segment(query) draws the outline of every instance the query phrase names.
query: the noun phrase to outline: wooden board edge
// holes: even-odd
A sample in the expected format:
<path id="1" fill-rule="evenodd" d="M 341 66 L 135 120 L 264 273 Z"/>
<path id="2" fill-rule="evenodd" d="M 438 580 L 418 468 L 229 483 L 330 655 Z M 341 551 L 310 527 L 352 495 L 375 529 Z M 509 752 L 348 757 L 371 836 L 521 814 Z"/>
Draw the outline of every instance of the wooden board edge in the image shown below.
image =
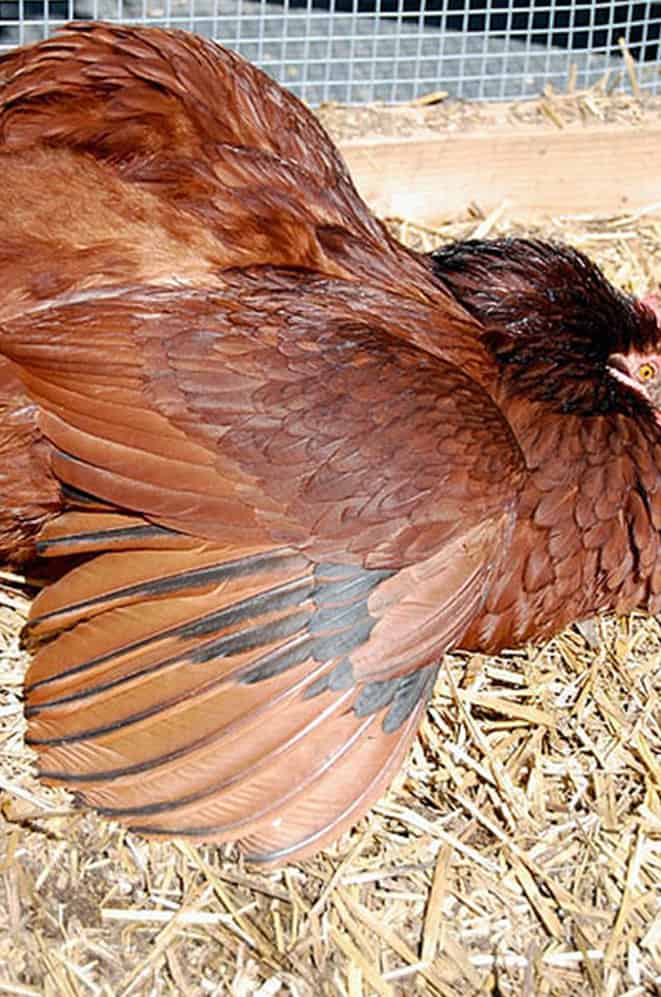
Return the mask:
<path id="1" fill-rule="evenodd" d="M 488 128 L 401 139 L 368 137 L 339 144 L 359 192 L 380 217 L 400 217 L 419 224 L 432 226 L 466 211 L 470 205 L 477 205 L 486 215 L 504 204 L 508 214 L 521 219 L 585 214 L 603 216 L 633 212 L 656 205 L 661 215 L 661 123 L 641 126 L 619 124 L 558 129 L 520 128 Z"/>

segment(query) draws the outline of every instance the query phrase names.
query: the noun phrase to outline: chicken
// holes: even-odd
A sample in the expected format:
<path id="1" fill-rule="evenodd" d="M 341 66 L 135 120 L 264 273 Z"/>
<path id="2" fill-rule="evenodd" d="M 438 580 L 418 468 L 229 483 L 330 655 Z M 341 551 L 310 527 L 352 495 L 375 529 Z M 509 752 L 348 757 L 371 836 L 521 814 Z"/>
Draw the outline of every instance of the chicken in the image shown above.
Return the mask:
<path id="1" fill-rule="evenodd" d="M 19 373 L 51 463 L 42 488 L 56 487 L 59 506 L 42 505 L 38 550 L 46 558 L 86 558 L 36 598 L 25 637 L 36 652 L 26 680 L 27 741 L 37 750 L 42 778 L 72 788 L 82 802 L 148 836 L 237 842 L 252 860 L 276 864 L 320 849 L 351 827 L 388 786 L 413 739 L 444 652 L 458 647 L 493 652 L 544 637 L 599 610 L 660 610 L 661 436 L 658 411 L 631 370 L 632 357 L 657 356 L 660 334 L 652 310 L 615 290 L 581 253 L 524 239 L 458 244 L 426 258 L 399 245 L 359 199 L 335 149 L 307 109 L 239 57 L 190 34 L 77 23 L 55 38 L 0 59 L 0 156 L 8 207 L 0 219 L 4 297 L 0 309 L 0 352 Z"/>

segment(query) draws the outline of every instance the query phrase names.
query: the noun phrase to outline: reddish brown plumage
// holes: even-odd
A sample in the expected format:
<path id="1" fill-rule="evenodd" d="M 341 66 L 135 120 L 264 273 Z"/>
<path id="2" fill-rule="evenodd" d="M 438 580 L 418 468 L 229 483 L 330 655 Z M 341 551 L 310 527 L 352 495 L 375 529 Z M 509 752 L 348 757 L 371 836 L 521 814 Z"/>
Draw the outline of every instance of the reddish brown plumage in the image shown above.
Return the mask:
<path id="1" fill-rule="evenodd" d="M 2 499 L 0 506 L 0 561 L 11 566 L 18 566 L 35 557 L 35 538 L 44 523 L 61 511 L 61 490 L 50 469 L 50 448 L 37 427 L 37 408 L 28 396 L 19 378 L 15 365 L 0 357 L 0 492 Z"/>
<path id="2" fill-rule="evenodd" d="M 315 851 L 350 826 L 385 789 L 411 741 L 443 653 L 454 646 L 492 651 L 540 637 L 602 609 L 660 608 L 661 438 L 655 410 L 627 367 L 660 349 L 652 312 L 615 291 L 581 254 L 522 240 L 458 245 L 426 259 L 399 246 L 360 201 L 332 144 L 302 105 L 241 59 L 189 34 L 78 24 L 49 42 L 0 58 L 0 168 L 10 196 L 0 221 L 0 344 L 13 397 L 0 425 L 4 440 L 22 456 L 8 490 L 4 544 L 10 555 L 17 523 L 25 552 L 38 521 L 40 554 L 88 558 L 37 598 L 26 635 L 37 651 L 26 682 L 29 741 L 38 749 L 43 777 L 75 789 L 85 802 L 147 834 L 234 841 L 265 862 Z"/>

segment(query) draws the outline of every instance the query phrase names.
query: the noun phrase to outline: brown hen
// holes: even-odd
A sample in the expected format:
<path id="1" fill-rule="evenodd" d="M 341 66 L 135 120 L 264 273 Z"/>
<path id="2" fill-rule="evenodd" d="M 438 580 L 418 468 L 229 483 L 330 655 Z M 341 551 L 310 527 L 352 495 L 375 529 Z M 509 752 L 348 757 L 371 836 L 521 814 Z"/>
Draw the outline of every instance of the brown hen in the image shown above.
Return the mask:
<path id="1" fill-rule="evenodd" d="M 660 609 L 661 437 L 656 412 L 630 365 L 660 348 L 653 312 L 619 292 L 578 252 L 521 240 L 461 244 L 425 258 L 400 246 L 360 201 L 330 140 L 301 104 L 240 58 L 191 34 L 78 23 L 53 39 L 0 59 L 0 162 L 8 207 L 0 216 L 1 273 L 0 350 L 19 372 L 29 399 L 19 432 L 5 414 L 2 436 L 20 448 L 20 432 L 34 434 L 22 492 L 9 491 L 9 522 L 44 523 L 37 546 L 43 556 L 86 555 L 90 558 L 37 597 L 27 632 L 37 651 L 26 681 L 29 742 L 38 750 L 42 777 L 73 789 L 89 805 L 147 835 L 238 841 L 254 860 L 281 861 L 319 849 L 353 824 L 388 785 L 414 736 L 442 655 L 453 647 L 494 651 L 547 635 L 598 610 Z"/>

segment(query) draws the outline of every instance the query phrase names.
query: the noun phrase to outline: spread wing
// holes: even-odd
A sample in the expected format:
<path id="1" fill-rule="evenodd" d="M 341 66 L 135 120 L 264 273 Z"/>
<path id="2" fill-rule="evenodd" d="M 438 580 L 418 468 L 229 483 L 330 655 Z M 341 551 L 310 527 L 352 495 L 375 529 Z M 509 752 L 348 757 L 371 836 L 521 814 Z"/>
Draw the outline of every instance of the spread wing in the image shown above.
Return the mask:
<path id="1" fill-rule="evenodd" d="M 28 390 L 42 408 L 42 427 L 53 447 L 53 466 L 72 497 L 72 511 L 43 531 L 43 553 L 99 552 L 36 599 L 30 631 L 35 641 L 49 640 L 37 654 L 26 683 L 30 734 L 45 776 L 77 789 L 88 803 L 146 833 L 235 840 L 268 862 L 314 850 L 352 824 L 389 783 L 415 731 L 441 655 L 458 641 L 478 611 L 506 552 L 523 471 L 517 447 L 493 403 L 463 371 L 393 337 L 386 329 L 334 312 L 329 300 L 323 325 L 303 291 L 260 295 L 250 281 L 220 294 L 129 289 L 104 297 L 87 294 L 12 322 L 0 345 L 20 366 Z"/>

